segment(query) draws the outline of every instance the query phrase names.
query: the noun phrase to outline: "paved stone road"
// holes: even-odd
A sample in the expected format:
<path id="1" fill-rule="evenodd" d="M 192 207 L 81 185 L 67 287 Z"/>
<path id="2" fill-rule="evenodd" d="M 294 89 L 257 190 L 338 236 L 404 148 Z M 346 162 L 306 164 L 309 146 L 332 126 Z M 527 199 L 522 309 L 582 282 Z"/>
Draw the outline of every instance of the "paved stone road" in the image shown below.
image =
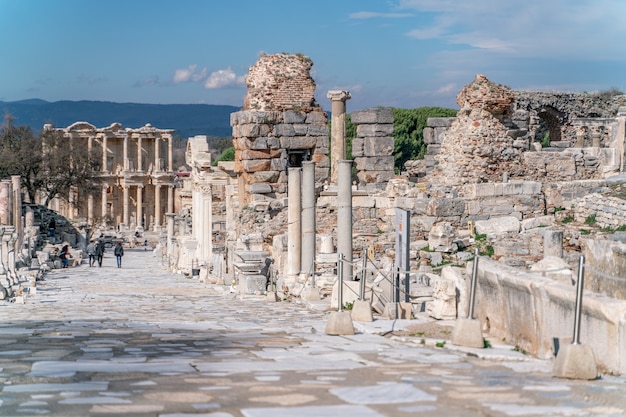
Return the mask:
<path id="1" fill-rule="evenodd" d="M 504 345 L 482 350 L 437 348 L 431 340 L 387 338 L 372 332 L 395 329 L 404 323 L 380 320 L 367 324 L 354 323 L 359 330 L 354 337 L 325 335 L 326 316 L 286 302 L 270 303 L 263 297 L 239 297 L 225 289 L 164 272 L 150 252 L 127 249 L 123 267 L 118 269 L 110 252 L 106 254 L 103 268 L 80 267 L 52 271 L 23 305 L 0 302 L 0 416 L 140 416 L 285 417 L 344 416 L 365 417 L 436 416 L 626 416 L 626 377 L 605 376 L 592 382 L 552 378 L 552 362 L 529 358 Z"/>

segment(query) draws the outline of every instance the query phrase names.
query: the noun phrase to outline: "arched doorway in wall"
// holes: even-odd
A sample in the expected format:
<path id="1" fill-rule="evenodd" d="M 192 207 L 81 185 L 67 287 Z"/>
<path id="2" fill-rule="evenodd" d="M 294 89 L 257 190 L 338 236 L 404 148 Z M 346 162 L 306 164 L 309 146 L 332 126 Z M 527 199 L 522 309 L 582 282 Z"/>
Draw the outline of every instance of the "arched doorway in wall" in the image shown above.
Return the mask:
<path id="1" fill-rule="evenodd" d="M 536 129 L 536 134 L 535 136 L 536 140 L 543 142 L 545 141 L 554 142 L 562 140 L 562 128 L 565 118 L 564 114 L 553 107 L 549 106 L 542 108 L 537 114 L 540 120 L 540 122 Z"/>

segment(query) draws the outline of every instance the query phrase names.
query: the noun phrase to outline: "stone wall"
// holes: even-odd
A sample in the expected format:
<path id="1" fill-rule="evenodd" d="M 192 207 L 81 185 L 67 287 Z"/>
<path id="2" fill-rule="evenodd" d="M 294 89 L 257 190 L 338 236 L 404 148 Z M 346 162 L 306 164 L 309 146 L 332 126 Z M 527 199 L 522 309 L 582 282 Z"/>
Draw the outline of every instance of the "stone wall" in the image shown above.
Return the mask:
<path id="1" fill-rule="evenodd" d="M 478 264 L 478 281 L 476 289 L 475 317 L 479 319 L 490 336 L 506 342 L 541 358 L 553 358 L 556 349 L 555 342 L 570 343 L 573 332 L 575 307 L 576 290 L 575 286 L 562 284 L 538 274 L 521 271 L 481 257 Z M 593 349 L 597 364 L 601 371 L 622 374 L 626 372 L 626 302 L 609 298 L 596 294 L 585 293 L 583 300 L 580 337 L 582 343 L 588 345 Z"/>
<path id="2" fill-rule="evenodd" d="M 351 113 L 351 121 L 356 127 L 356 137 L 352 142 L 352 154 L 354 158 L 359 188 L 364 189 L 384 189 L 387 183 L 394 175 L 394 162 L 393 113 L 391 108 L 376 108 Z"/>
<path id="3" fill-rule="evenodd" d="M 244 199 L 241 205 L 266 205 L 273 200 L 285 198 L 287 191 L 287 167 L 296 166 L 304 160 L 312 160 L 316 162 L 316 182 L 319 186 L 327 179 L 329 167 L 327 115 L 320 109 L 308 112 L 303 112 L 291 110 L 281 111 L 242 111 L 231 114 L 231 125 L 233 129 L 233 142 L 235 149 L 235 172 L 240 178 L 240 196 Z"/>
<path id="4" fill-rule="evenodd" d="M 246 79 L 246 84 L 248 88 L 244 101 L 244 110 L 255 110 L 268 111 L 290 109 L 307 112 L 316 107 L 314 95 L 315 91 L 315 83 L 309 74 L 313 63 L 310 58 L 300 54 L 288 54 L 261 55 L 255 65 L 250 67 Z"/>
<path id="5" fill-rule="evenodd" d="M 586 195 L 577 201 L 574 212 L 574 220 L 583 223 L 587 221 L 602 228 L 606 228 L 617 229 L 615 228 L 626 226 L 626 200 L 615 197 L 607 197 L 596 193 Z"/>

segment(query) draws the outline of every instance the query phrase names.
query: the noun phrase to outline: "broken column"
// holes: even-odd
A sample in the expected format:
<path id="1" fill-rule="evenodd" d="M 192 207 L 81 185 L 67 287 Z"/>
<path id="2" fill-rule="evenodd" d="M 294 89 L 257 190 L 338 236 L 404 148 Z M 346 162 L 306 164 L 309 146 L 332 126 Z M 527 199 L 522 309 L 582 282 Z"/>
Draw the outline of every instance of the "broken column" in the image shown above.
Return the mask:
<path id="1" fill-rule="evenodd" d="M 343 255 L 344 262 L 337 267 L 342 267 L 343 277 L 345 281 L 349 281 L 354 280 L 352 264 L 353 255 L 352 242 L 352 192 L 351 183 L 352 161 L 348 160 L 342 160 L 338 162 L 337 216 L 337 249 L 338 253 Z"/>
<path id="2" fill-rule="evenodd" d="M 330 152 L 332 157 L 331 166 L 331 183 L 337 183 L 338 179 L 338 162 L 346 159 L 346 146 L 345 142 L 346 130 L 346 101 L 352 97 L 348 91 L 336 90 L 332 90 L 327 92 L 327 97 L 332 101 L 331 110 L 331 148 Z"/>

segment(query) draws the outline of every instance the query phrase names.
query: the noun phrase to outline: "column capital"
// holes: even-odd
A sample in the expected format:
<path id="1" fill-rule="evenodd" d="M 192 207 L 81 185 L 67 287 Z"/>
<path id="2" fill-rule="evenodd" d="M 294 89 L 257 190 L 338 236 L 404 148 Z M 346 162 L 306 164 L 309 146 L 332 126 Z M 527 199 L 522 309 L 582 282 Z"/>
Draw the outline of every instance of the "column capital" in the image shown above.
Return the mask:
<path id="1" fill-rule="evenodd" d="M 351 99 L 351 95 L 350 92 L 343 90 L 329 90 L 327 93 L 327 98 L 333 101 L 345 101 Z"/>

